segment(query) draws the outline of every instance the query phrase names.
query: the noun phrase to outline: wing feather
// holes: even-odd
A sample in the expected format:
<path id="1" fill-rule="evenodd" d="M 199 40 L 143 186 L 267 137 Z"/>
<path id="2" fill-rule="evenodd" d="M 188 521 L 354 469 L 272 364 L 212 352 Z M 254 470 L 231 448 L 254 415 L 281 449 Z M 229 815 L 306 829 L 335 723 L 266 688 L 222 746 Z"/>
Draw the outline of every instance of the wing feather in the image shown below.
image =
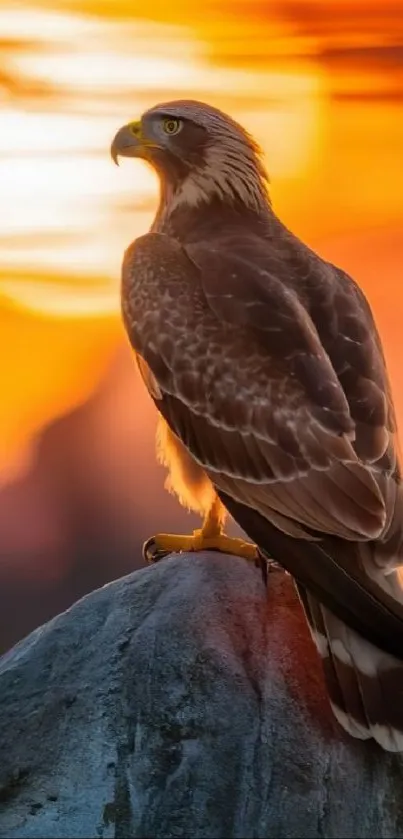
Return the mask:
<path id="1" fill-rule="evenodd" d="M 346 396 L 323 344 L 330 347 L 336 336 L 320 337 L 303 297 L 268 270 L 257 268 L 242 257 L 200 245 L 185 248 L 165 235 L 151 234 L 137 241 L 128 272 L 163 273 L 164 295 L 141 333 L 128 329 L 135 347 L 149 367 L 163 395 L 157 405 L 172 429 L 220 488 L 220 475 L 232 484 L 235 499 L 237 485 L 242 485 L 242 496 L 268 517 L 271 509 L 295 526 L 349 539 L 372 539 L 380 537 L 388 519 L 385 471 L 377 470 L 357 457 L 354 425 Z M 372 398 L 369 421 L 383 422 L 382 431 L 388 435 L 388 398 L 386 378 L 381 392 L 382 357 L 370 358 L 377 377 L 366 398 Z M 376 346 L 361 309 L 353 308 L 354 290 L 350 331 L 354 338 Z M 359 357 L 359 373 L 367 372 L 364 358 Z M 332 285 L 330 295 L 333 305 L 337 296 Z M 362 393 L 362 382 L 357 373 L 358 391 Z M 130 302 L 126 302 L 126 317 L 130 318 Z M 187 321 L 180 322 L 181 306 Z M 344 296 L 346 281 L 343 274 L 341 281 Z M 385 458 L 385 447 L 382 441 L 381 456 Z M 327 266 L 324 281 L 329 281 Z M 388 436 L 389 450 L 394 448 Z"/>
<path id="2" fill-rule="evenodd" d="M 403 693 L 403 595 L 397 567 L 403 560 L 403 499 L 396 444 L 396 423 L 384 357 L 372 315 L 363 295 L 348 276 L 320 259 L 282 229 L 271 243 L 250 235 L 243 240 L 222 236 L 216 244 L 202 243 L 185 248 L 179 242 L 159 233 L 143 237 L 127 252 L 123 268 L 123 316 L 132 345 L 140 357 L 142 376 L 167 424 L 206 473 L 230 513 L 259 546 L 282 562 L 297 582 L 307 619 L 323 660 L 330 699 L 337 719 L 354 737 L 373 737 L 387 750 L 403 750 L 403 719 L 400 700 Z"/>

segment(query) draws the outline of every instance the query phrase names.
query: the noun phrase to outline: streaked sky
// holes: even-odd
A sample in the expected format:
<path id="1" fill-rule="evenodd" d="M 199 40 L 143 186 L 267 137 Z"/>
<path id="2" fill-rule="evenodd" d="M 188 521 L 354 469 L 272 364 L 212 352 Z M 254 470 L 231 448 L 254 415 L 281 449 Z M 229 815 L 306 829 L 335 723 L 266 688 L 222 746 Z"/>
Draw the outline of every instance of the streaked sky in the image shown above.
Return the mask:
<path id="1" fill-rule="evenodd" d="M 27 440 L 54 417 L 84 398 L 102 375 L 122 337 L 118 314 L 118 280 L 122 252 L 133 237 L 147 230 L 155 210 L 157 186 L 153 173 L 140 161 L 124 161 L 119 171 L 110 162 L 108 150 L 115 129 L 158 101 L 187 96 L 206 100 L 232 113 L 257 137 L 265 151 L 276 211 L 295 232 L 357 275 L 376 307 L 385 334 L 398 402 L 403 407 L 399 377 L 400 336 L 395 317 L 403 303 L 401 277 L 403 258 L 403 20 L 401 0 L 300 0 L 208 2 L 197 4 L 113 0 L 6 3 L 0 7 L 0 336 L 1 348 L 0 463 L 20 454 Z"/>

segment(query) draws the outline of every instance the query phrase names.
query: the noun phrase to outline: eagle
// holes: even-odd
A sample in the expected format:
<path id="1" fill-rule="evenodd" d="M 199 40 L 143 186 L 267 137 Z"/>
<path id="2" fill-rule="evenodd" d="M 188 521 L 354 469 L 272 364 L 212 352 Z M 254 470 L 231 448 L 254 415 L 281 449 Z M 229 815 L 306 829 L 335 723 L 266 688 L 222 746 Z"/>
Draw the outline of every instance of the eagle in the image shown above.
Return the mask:
<path id="1" fill-rule="evenodd" d="M 160 182 L 159 205 L 150 232 L 131 243 L 123 256 L 121 291 L 123 322 L 142 377 L 158 411 L 157 452 L 168 471 L 167 485 L 185 507 L 201 514 L 204 524 L 190 536 L 162 534 L 153 537 L 157 552 L 214 549 L 255 561 L 258 555 L 273 558 L 292 575 L 311 633 L 322 660 L 331 707 L 339 724 L 355 738 L 375 740 L 385 751 L 403 751 L 403 594 L 398 571 L 403 559 L 403 505 L 395 413 L 382 345 L 369 304 L 356 282 L 344 271 L 320 257 L 291 232 L 276 215 L 270 199 L 267 174 L 257 142 L 234 119 L 208 104 L 187 100 L 159 104 L 118 130 L 110 149 L 115 164 L 120 156 L 142 158 L 155 168 Z M 223 529 L 228 512 L 252 542 L 229 537 Z"/>

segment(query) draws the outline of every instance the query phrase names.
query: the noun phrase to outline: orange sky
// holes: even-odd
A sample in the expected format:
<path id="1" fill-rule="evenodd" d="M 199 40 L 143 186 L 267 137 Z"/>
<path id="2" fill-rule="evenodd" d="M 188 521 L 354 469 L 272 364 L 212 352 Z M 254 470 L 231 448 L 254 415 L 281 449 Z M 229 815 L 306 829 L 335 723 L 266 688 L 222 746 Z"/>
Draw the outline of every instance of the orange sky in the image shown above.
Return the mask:
<path id="1" fill-rule="evenodd" d="M 45 424 L 87 396 L 103 374 L 122 337 L 118 313 L 118 282 L 121 253 L 132 237 L 148 229 L 156 199 L 156 180 L 141 162 L 124 162 L 119 171 L 110 166 L 108 144 L 117 126 L 157 101 L 187 95 L 208 100 L 230 111 L 255 134 L 265 150 L 275 209 L 293 230 L 357 277 L 374 305 L 386 343 L 399 410 L 403 413 L 403 390 L 400 380 L 403 242 L 403 17 L 401 0 L 276 0 L 237 0 L 191 4 L 153 0 L 146 4 L 131 0 L 67 0 L 6 6 L 0 8 L 0 173 L 1 189 L 0 264 L 0 467 L 12 457 L 20 457 L 26 443 Z"/>

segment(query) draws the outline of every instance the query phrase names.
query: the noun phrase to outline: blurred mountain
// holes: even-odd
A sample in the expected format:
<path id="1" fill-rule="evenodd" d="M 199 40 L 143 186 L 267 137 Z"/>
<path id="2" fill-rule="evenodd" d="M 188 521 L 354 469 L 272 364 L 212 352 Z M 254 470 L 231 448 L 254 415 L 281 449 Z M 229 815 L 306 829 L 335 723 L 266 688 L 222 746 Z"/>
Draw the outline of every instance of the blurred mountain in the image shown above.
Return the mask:
<path id="1" fill-rule="evenodd" d="M 142 542 L 155 531 L 171 529 L 186 530 L 194 524 L 175 500 L 164 489 L 164 470 L 156 464 L 154 452 L 155 409 L 145 393 L 128 350 L 122 349 L 117 355 L 101 386 L 85 404 L 48 426 L 37 441 L 33 461 L 28 471 L 0 490 L 0 653 L 37 626 L 64 609 L 87 592 L 138 567 Z"/>

